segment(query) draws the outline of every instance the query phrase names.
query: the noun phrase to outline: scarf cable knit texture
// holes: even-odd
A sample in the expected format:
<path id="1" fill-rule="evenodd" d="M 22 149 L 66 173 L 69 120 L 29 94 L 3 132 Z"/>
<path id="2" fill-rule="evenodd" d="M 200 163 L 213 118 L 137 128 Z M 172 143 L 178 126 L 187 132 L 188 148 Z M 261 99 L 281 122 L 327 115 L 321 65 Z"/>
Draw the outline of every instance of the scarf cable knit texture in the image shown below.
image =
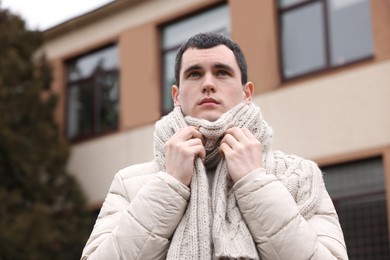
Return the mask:
<path id="1" fill-rule="evenodd" d="M 156 122 L 154 137 L 154 160 L 158 163 L 161 170 L 165 172 L 165 164 L 164 145 L 178 129 L 190 126 L 200 126 L 199 130 L 205 138 L 206 159 L 204 163 L 197 157 L 194 164 L 194 170 L 190 186 L 191 192 L 191 197 L 184 215 L 174 233 L 168 252 L 167 259 L 210 259 L 214 258 L 221 259 L 260 259 L 255 244 L 240 212 L 229 182 L 230 181 L 226 162 L 219 154 L 219 144 L 226 130 L 233 127 L 248 128 L 263 145 L 263 164 L 267 174 L 273 174 L 283 183 L 295 200 L 302 216 L 307 219 L 313 215 L 321 195 L 322 185 L 322 174 L 314 162 L 271 150 L 271 145 L 273 132 L 271 128 L 262 118 L 260 108 L 252 103 L 248 104 L 241 103 L 223 114 L 217 121 L 213 122 L 188 116 L 184 117 L 180 107 L 175 107 L 172 112 Z M 206 168 L 216 167 L 214 180 L 210 199 L 208 181 L 206 173 Z"/>

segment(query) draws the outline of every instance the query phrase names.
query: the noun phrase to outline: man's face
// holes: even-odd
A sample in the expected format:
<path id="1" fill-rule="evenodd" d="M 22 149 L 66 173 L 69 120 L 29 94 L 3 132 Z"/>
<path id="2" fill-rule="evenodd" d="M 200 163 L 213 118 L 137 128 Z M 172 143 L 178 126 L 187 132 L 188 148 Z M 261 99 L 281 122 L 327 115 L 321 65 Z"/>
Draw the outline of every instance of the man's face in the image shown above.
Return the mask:
<path id="1" fill-rule="evenodd" d="M 172 86 L 172 97 L 176 106 L 181 106 L 184 115 L 186 115 L 211 121 L 215 121 L 225 112 L 242 102 L 250 103 L 253 93 L 253 85 L 250 81 L 243 86 L 241 82 L 241 73 L 233 53 L 226 45 L 219 45 L 212 48 L 206 49 L 196 49 L 192 48 L 188 49 L 183 53 L 180 74 L 180 87 Z"/>

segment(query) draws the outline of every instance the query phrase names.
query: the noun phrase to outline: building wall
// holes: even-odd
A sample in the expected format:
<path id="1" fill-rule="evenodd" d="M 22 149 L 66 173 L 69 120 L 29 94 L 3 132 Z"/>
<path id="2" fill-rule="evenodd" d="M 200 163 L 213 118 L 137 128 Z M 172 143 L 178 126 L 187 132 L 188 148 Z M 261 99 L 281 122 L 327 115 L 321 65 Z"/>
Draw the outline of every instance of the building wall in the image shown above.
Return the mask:
<path id="1" fill-rule="evenodd" d="M 374 46 L 374 57 L 366 61 L 284 82 L 281 81 L 279 58 L 278 31 L 278 17 L 275 1 L 244 0 L 230 0 L 232 38 L 240 44 L 247 58 L 249 67 L 249 79 L 255 83 L 255 95 L 254 102 L 261 106 L 264 117 L 274 129 L 274 148 L 315 160 L 323 165 L 357 159 L 373 155 L 384 155 L 387 187 L 390 187 L 390 104 L 387 100 L 390 94 L 390 3 L 386 0 L 371 0 L 372 22 Z M 64 130 L 66 114 L 66 94 L 64 60 L 112 42 L 118 41 L 119 47 L 121 71 L 120 84 L 120 123 L 118 132 L 73 144 L 68 168 L 81 182 L 91 205 L 100 206 L 107 192 L 115 172 L 126 166 L 151 160 L 153 151 L 153 124 L 160 116 L 161 67 L 159 26 L 224 1 L 210 0 L 157 0 L 140 1 L 116 13 L 79 27 L 75 25 L 73 30 L 49 40 L 44 47 L 54 67 L 54 77 L 53 88 L 61 97 L 56 116 Z"/>
<path id="2" fill-rule="evenodd" d="M 255 96 L 278 88 L 280 85 L 279 58 L 278 53 L 278 28 L 276 7 L 274 1 L 267 1 L 247 0 L 245 1 L 228 1 L 231 9 L 232 31 L 232 37 L 241 47 L 247 58 L 249 79 L 256 85 Z"/>
<path id="3" fill-rule="evenodd" d="M 119 40 L 121 68 L 127 68 L 121 75 L 120 130 L 125 130 L 144 125 L 150 123 L 155 120 L 160 116 L 159 109 L 160 111 L 160 79 L 159 74 L 160 72 L 159 42 L 157 29 L 154 24 L 148 24 L 128 29 L 122 33 Z"/>
<path id="4" fill-rule="evenodd" d="M 314 159 L 318 159 L 333 156 L 390 145 L 390 103 L 386 101 L 390 95 L 390 77 L 386 76 L 390 74 L 390 60 L 387 60 L 324 78 L 310 80 L 293 87 L 285 88 L 279 91 L 270 92 L 260 96 L 255 100 L 260 106 L 266 118 L 275 131 L 275 147 L 284 151 L 294 153 Z"/>
<path id="5" fill-rule="evenodd" d="M 151 124 L 128 131 L 122 131 L 118 133 L 89 141 L 73 145 L 71 154 L 68 165 L 69 172 L 75 174 L 82 185 L 92 208 L 100 208 L 102 202 L 107 194 L 110 185 L 116 172 L 125 167 L 134 164 L 150 161 L 153 159 L 153 136 L 154 126 Z"/>

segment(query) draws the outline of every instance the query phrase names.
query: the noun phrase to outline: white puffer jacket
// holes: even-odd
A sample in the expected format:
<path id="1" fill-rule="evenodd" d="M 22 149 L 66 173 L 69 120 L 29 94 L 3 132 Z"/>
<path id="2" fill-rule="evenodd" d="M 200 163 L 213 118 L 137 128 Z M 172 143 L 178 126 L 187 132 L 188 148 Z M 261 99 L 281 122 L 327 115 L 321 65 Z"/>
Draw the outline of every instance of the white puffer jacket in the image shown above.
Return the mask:
<path id="1" fill-rule="evenodd" d="M 167 173 L 159 171 L 157 163 L 151 162 L 128 167 L 118 172 L 115 177 L 97 220 L 91 235 L 82 253 L 82 259 L 165 259 L 171 238 L 185 211 L 190 195 L 190 189 Z M 281 182 L 277 180 L 275 176 L 259 173 L 260 169 L 251 173 L 236 183 L 234 187 L 234 192 L 240 209 L 244 217 L 258 249 L 259 254 L 262 260 L 291 259 L 295 260 L 318 259 L 348 259 L 343 235 L 336 212 L 328 194 L 324 189 L 322 200 L 313 217 L 306 221 L 300 214 L 293 198 Z"/>

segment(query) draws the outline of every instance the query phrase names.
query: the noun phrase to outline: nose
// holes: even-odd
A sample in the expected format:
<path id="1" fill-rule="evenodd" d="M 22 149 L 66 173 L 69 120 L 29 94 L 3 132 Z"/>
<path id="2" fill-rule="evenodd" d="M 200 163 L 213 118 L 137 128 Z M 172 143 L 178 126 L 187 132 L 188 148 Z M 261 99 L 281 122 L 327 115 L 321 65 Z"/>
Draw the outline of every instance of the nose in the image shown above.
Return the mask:
<path id="1" fill-rule="evenodd" d="M 210 75 L 205 75 L 202 84 L 202 93 L 215 93 L 216 91 L 216 86 L 212 76 Z"/>

